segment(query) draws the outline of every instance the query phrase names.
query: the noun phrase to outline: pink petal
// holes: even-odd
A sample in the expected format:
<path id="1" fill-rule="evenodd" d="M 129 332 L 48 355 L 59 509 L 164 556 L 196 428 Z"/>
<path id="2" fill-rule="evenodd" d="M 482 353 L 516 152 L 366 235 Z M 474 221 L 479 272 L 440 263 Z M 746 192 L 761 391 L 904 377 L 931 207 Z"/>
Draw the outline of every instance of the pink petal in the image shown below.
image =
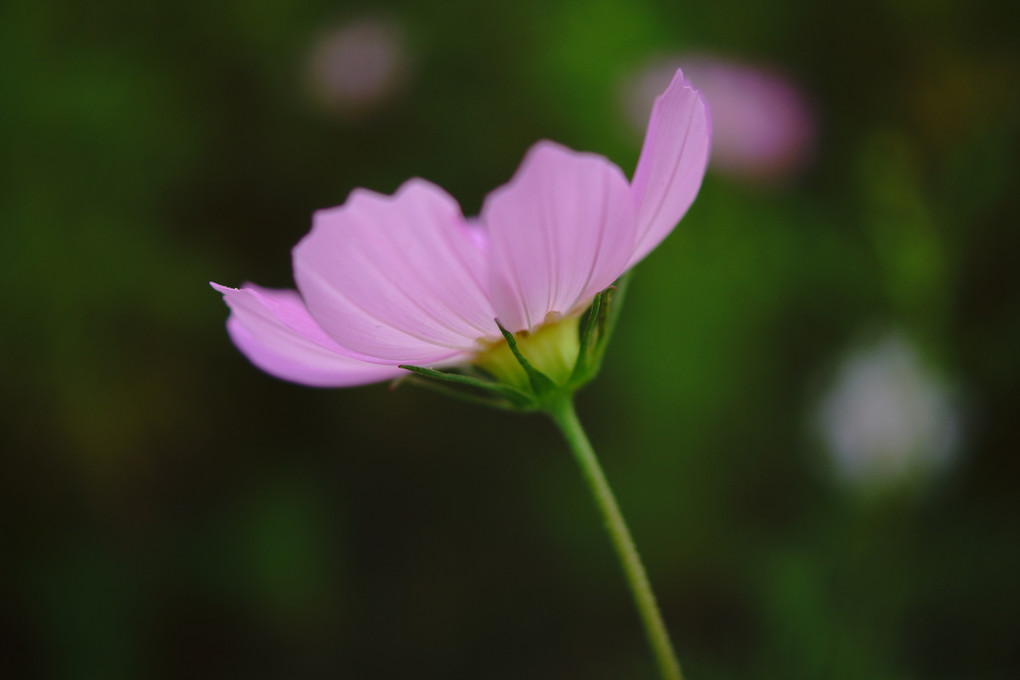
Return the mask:
<path id="1" fill-rule="evenodd" d="M 550 142 L 539 142 L 529 151 L 512 181 L 487 197 L 481 216 L 488 231 L 491 263 L 491 297 L 499 319 L 511 331 L 532 329 L 543 323 L 548 315 L 561 316 L 576 312 L 598 292 L 609 286 L 625 269 L 633 250 L 635 235 L 634 208 L 625 177 L 617 167 L 599 155 L 575 152 Z"/>
<path id="2" fill-rule="evenodd" d="M 232 312 L 227 324 L 228 331 L 237 348 L 255 365 L 275 377 L 315 387 L 342 387 L 382 381 L 402 375 L 406 372 L 396 367 L 369 363 L 344 356 L 342 348 L 326 334 L 310 316 L 298 294 L 294 291 L 265 289 L 250 285 L 238 290 L 211 283 L 221 293 Z"/>
<path id="3" fill-rule="evenodd" d="M 648 126 L 642 150 L 632 182 L 632 191 L 637 207 L 637 241 L 630 265 L 639 261 L 660 243 L 673 229 L 689 208 L 700 188 L 709 157 L 711 130 L 706 105 L 700 93 L 685 80 L 679 69 L 666 91 L 656 99 Z"/>
<path id="4" fill-rule="evenodd" d="M 345 348 L 369 358 L 402 363 L 431 364 L 474 351 L 477 339 L 499 337 L 493 322 L 495 314 L 485 288 L 485 259 L 476 238 L 472 236 L 456 201 L 435 185 L 419 179 L 411 179 L 392 198 L 361 189 L 354 191 L 343 206 L 315 213 L 313 230 L 293 250 L 296 281 L 310 312 L 326 332 Z"/>

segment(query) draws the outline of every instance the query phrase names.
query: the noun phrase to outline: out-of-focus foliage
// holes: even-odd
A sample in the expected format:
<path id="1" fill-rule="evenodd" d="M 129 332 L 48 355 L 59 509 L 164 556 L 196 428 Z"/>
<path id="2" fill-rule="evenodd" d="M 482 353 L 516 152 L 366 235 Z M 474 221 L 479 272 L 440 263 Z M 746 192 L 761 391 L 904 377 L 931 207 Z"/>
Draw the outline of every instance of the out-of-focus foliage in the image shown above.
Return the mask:
<path id="1" fill-rule="evenodd" d="M 0 333 L 0 509 L 4 515 L 0 675 L 11 677 L 651 678 L 654 672 L 622 579 L 573 464 L 548 424 L 381 386 L 321 392 L 278 382 L 256 371 L 231 347 L 221 326 L 227 311 L 206 281 L 290 286 L 289 248 L 307 231 L 312 210 L 341 203 L 357 185 L 388 192 L 413 175 L 444 185 L 473 214 L 487 192 L 509 178 L 527 147 L 544 136 L 633 167 L 641 140 L 627 124 L 626 79 L 663 55 L 712 54 L 780 69 L 799 85 L 816 120 L 812 158 L 796 175 L 764 184 L 711 172 L 695 206 L 674 235 L 637 270 L 603 377 L 581 395 L 580 409 L 628 516 L 690 678 L 739 678 L 1014 678 L 1020 666 L 1015 617 L 1020 605 L 1020 461 L 1015 399 L 1020 392 L 1020 279 L 1018 272 L 1018 4 L 1001 2 L 824 4 L 793 0 L 728 4 L 619 0 L 534 0 L 496 5 L 447 1 L 346 6 L 317 0 L 204 3 L 15 0 L 0 5 L 0 276 L 5 292 Z M 960 424 L 952 460 L 905 480 L 844 480 L 819 431 L 817 413 L 846 353 L 890 332 L 909 339 L 925 367 L 949 387 Z"/>

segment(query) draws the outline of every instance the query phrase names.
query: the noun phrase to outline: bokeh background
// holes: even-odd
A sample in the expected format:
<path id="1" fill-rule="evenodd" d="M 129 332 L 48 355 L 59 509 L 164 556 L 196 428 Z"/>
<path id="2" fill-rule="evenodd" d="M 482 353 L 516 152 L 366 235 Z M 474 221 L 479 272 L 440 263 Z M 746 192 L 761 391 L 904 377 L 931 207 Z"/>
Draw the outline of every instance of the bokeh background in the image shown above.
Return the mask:
<path id="1" fill-rule="evenodd" d="M 644 0 L 335 3 L 318 0 L 219 2 L 16 0 L 0 5 L 0 275 L 5 293 L 0 334 L 1 676 L 15 678 L 653 678 L 655 672 L 621 575 L 573 462 L 549 423 L 446 400 L 410 387 L 317 391 L 276 381 L 251 367 L 225 337 L 226 308 L 206 282 L 291 286 L 289 250 L 308 229 L 312 210 L 341 203 L 355 186 L 391 193 L 407 177 L 422 176 L 448 189 L 472 215 L 488 191 L 508 180 L 529 145 L 542 137 L 605 154 L 630 173 L 636 161 L 650 98 L 677 64 L 685 65 L 716 111 L 716 153 L 700 197 L 672 237 L 639 267 L 602 377 L 580 395 L 580 410 L 638 541 L 689 678 L 1010 679 L 1020 673 L 1020 461 L 1020 278 L 1017 273 L 1018 4 L 989 1 L 812 3 L 801 0 L 752 0 L 738 5 Z"/>

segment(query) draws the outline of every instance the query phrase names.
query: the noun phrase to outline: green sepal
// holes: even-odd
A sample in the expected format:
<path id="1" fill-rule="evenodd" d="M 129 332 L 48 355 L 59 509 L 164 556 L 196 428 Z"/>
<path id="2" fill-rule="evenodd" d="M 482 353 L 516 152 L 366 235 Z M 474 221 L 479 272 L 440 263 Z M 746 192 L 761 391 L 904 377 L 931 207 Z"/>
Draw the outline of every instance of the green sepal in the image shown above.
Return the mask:
<path id="1" fill-rule="evenodd" d="M 532 395 L 505 384 L 480 379 L 457 373 L 449 373 L 414 365 L 400 365 L 399 367 L 412 373 L 417 379 L 414 383 L 446 394 L 477 403 L 513 410 L 534 410 L 538 403 Z M 476 390 L 487 396 L 482 396 L 469 390 Z M 460 386 L 460 390 L 451 386 Z"/>
<path id="2" fill-rule="evenodd" d="M 518 348 L 516 340 L 513 334 L 506 330 L 498 320 L 495 321 L 513 355 L 525 372 L 535 394 L 540 398 L 556 390 L 557 386 L 549 377 L 534 367 L 523 355 Z"/>
<path id="3" fill-rule="evenodd" d="M 607 296 L 602 305 L 603 313 L 600 319 L 600 326 L 598 340 L 595 350 L 595 360 L 596 372 L 601 365 L 606 350 L 622 310 L 627 289 L 633 273 L 632 269 L 620 277 L 613 286 L 604 292 Z"/>
<path id="4" fill-rule="evenodd" d="M 570 385 L 580 385 L 586 383 L 597 371 L 597 366 L 593 366 L 597 344 L 594 342 L 597 328 L 599 324 L 599 318 L 605 308 L 608 295 L 608 289 L 596 295 L 586 313 L 580 338 L 578 356 L 568 381 Z"/>
<path id="5" fill-rule="evenodd" d="M 576 362 L 567 384 L 576 389 L 593 379 L 600 371 L 609 340 L 617 322 L 630 276 L 629 271 L 613 285 L 596 295 L 586 314 L 580 339 L 580 348 Z"/>
<path id="6" fill-rule="evenodd" d="M 446 396 L 478 405 L 495 408 L 506 411 L 520 412 L 534 409 L 519 407 L 513 403 L 500 397 L 488 397 L 463 389 L 450 386 L 446 383 L 438 380 L 413 375 L 400 378 L 393 381 L 393 388 L 406 383 Z"/>

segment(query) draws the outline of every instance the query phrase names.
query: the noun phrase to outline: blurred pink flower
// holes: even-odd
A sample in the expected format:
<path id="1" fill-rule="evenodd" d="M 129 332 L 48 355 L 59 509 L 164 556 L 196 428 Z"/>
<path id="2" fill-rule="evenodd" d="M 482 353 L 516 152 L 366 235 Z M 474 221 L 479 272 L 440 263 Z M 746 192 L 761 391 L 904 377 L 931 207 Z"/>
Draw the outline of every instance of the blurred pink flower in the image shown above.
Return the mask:
<path id="1" fill-rule="evenodd" d="M 405 374 L 398 364 L 445 366 L 469 363 L 490 343 L 503 341 L 495 319 L 511 332 L 530 331 L 585 310 L 595 296 L 656 247 L 688 210 L 700 187 L 709 154 L 710 124 L 703 99 L 678 70 L 665 92 L 656 101 L 633 180 L 629 184 L 619 168 L 600 155 L 575 152 L 547 140 L 532 146 L 511 182 L 488 195 L 478 219 L 465 219 L 457 202 L 442 189 L 422 179 L 409 179 L 392 197 L 357 188 L 342 206 L 316 212 L 312 230 L 293 250 L 294 274 L 300 293 L 247 286 L 239 290 L 213 284 L 232 310 L 226 326 L 235 344 L 254 364 L 274 376 L 311 386 L 345 386 L 374 382 Z"/>
<path id="2" fill-rule="evenodd" d="M 627 116 L 636 129 L 640 129 L 652 100 L 679 66 L 703 94 L 711 108 L 713 132 L 711 167 L 721 173 L 753 180 L 779 180 L 796 173 L 809 159 L 815 139 L 815 121 L 805 95 L 788 77 L 774 69 L 708 56 L 691 56 L 658 59 L 627 78 L 622 89 L 622 102 Z"/>
<path id="3" fill-rule="evenodd" d="M 364 17 L 338 26 L 322 34 L 312 47 L 308 63 L 308 82 L 313 96 L 326 107 L 340 113 L 353 114 L 363 112 L 381 105 L 399 89 L 407 76 L 408 62 L 405 33 L 400 23 L 386 17 Z"/>

